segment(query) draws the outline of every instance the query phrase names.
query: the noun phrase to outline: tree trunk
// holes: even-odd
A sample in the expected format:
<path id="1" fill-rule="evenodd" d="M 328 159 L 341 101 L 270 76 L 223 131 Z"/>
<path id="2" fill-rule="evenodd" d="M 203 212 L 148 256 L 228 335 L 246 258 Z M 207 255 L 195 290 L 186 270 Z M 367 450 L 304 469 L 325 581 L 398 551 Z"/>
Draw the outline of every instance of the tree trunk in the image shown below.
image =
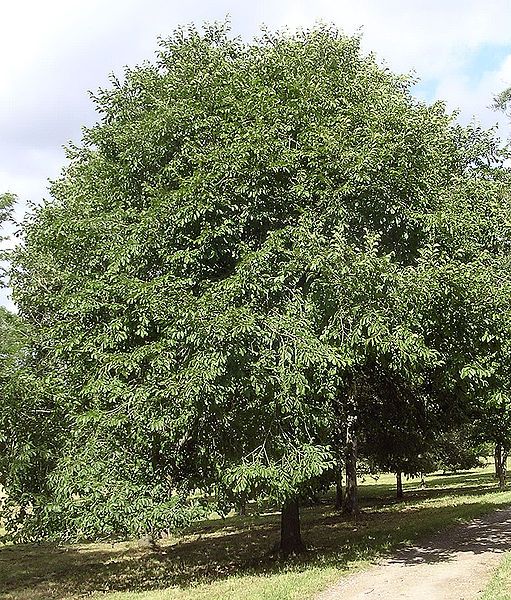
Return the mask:
<path id="1" fill-rule="evenodd" d="M 338 511 L 342 510 L 343 502 L 343 495 L 342 472 L 342 462 L 339 460 L 337 464 L 336 473 L 336 492 L 335 507 Z"/>
<path id="2" fill-rule="evenodd" d="M 151 437 L 151 464 L 154 471 L 158 471 L 160 468 L 162 463 L 161 444 L 161 437 L 159 433 L 154 432 Z"/>
<path id="3" fill-rule="evenodd" d="M 402 474 L 399 470 L 396 474 L 396 496 L 398 500 L 404 499 L 403 498 L 403 489 L 402 478 Z"/>
<path id="4" fill-rule="evenodd" d="M 246 516 L 247 512 L 246 508 L 247 504 L 247 502 L 245 498 L 243 498 L 239 501 L 238 508 L 238 515 L 241 516 Z"/>
<path id="5" fill-rule="evenodd" d="M 158 477 L 162 467 L 163 459 L 161 451 L 161 435 L 154 431 L 151 437 L 151 465 L 154 472 L 154 476 Z M 159 549 L 157 539 L 161 537 L 162 530 L 154 530 L 154 529 L 144 537 L 140 542 L 141 546 L 149 549 L 155 551 Z"/>
<path id="6" fill-rule="evenodd" d="M 495 474 L 499 484 L 499 489 L 503 490 L 506 489 L 507 475 L 507 465 L 508 451 L 504 449 L 503 444 L 497 443 L 495 449 Z"/>
<path id="7" fill-rule="evenodd" d="M 346 435 L 345 460 L 346 486 L 343 508 L 343 513 L 351 515 L 358 512 L 357 474 L 357 440 L 354 428 L 356 417 L 349 417 L 347 422 Z"/>
<path id="8" fill-rule="evenodd" d="M 281 513 L 281 533 L 280 550 L 284 555 L 297 554 L 305 550 L 301 536 L 298 499 L 294 498 L 289 500 L 283 505 Z"/>
<path id="9" fill-rule="evenodd" d="M 499 479 L 499 489 L 503 490 L 506 488 L 507 478 L 507 461 L 508 453 L 506 450 L 502 449 L 500 468 Z"/>
<path id="10" fill-rule="evenodd" d="M 421 483 L 421 489 L 424 489 L 426 487 L 425 474 L 426 473 L 422 472 L 420 473 Z"/>

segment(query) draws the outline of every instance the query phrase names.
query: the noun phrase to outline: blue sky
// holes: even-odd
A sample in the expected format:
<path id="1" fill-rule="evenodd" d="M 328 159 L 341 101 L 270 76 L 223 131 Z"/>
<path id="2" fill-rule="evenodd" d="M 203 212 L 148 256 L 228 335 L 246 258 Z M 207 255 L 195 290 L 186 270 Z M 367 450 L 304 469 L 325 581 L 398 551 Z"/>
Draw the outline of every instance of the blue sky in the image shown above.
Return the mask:
<path id="1" fill-rule="evenodd" d="M 489 103 L 491 103 L 491 97 L 509 82 L 509 58 L 511 54 L 511 44 L 492 43 L 489 41 L 472 50 L 467 51 L 462 58 L 462 64 L 456 68 L 454 75 L 456 80 L 463 82 L 469 94 L 471 88 L 479 89 L 480 85 L 484 87 L 483 93 L 489 93 Z M 439 93 L 445 83 L 441 77 L 435 76 L 423 77 L 415 87 L 415 93 L 424 100 L 429 101 L 440 98 Z M 507 124 L 501 120 L 500 115 L 486 112 L 486 105 L 482 105 L 478 111 L 464 110 L 464 121 L 473 117 L 483 119 L 489 124 L 493 120 L 498 120 L 507 129 Z M 466 104 L 466 100 L 459 96 L 450 99 L 453 107 L 458 100 L 457 106 L 463 110 Z M 499 76 L 495 77 L 493 75 L 502 71 L 501 76 L 502 86 L 499 82 Z M 491 76 L 490 86 L 486 85 L 485 78 Z M 508 65 L 506 70 L 506 60 Z M 508 75 L 504 74 L 507 70 Z"/>
<path id="2" fill-rule="evenodd" d="M 0 26 L 0 190 L 16 193 L 20 199 L 19 216 L 28 202 L 38 202 L 47 195 L 47 180 L 57 176 L 64 163 L 63 144 L 80 139 L 81 126 L 94 122 L 95 114 L 87 92 L 107 84 L 109 72 L 121 74 L 123 66 L 151 59 L 157 46 L 157 35 L 165 36 L 180 24 L 224 19 L 229 14 L 233 31 L 247 39 L 257 34 L 262 23 L 272 28 L 309 26 L 320 20 L 334 23 L 347 33 L 363 32 L 363 50 L 373 52 L 392 69 L 399 72 L 413 72 L 421 80 L 415 89 L 418 96 L 428 101 L 443 99 L 450 110 L 458 109 L 463 123 L 475 119 L 487 128 L 497 123 L 502 137 L 510 136 L 509 120 L 489 109 L 494 95 L 511 84 L 511 0 L 356 0 L 317 0 L 311 1 L 271 0 L 178 0 L 18 0 L 13 3 L 3 2 Z M 0 303 L 9 303 L 4 292 L 0 297 Z"/>

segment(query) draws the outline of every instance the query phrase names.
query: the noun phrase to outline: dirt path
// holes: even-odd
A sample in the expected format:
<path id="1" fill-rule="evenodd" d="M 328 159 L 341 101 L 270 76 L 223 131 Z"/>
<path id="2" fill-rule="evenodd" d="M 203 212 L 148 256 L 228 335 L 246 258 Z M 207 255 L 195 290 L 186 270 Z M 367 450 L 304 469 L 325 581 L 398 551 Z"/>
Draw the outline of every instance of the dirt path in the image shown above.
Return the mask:
<path id="1" fill-rule="evenodd" d="M 430 538 L 423 543 L 403 550 L 390 559 L 385 560 L 366 571 L 350 576 L 320 595 L 317 600 L 472 600 L 478 597 L 480 592 L 484 589 L 493 569 L 497 566 L 502 557 L 502 553 L 511 549 L 511 507 L 445 531 Z"/>

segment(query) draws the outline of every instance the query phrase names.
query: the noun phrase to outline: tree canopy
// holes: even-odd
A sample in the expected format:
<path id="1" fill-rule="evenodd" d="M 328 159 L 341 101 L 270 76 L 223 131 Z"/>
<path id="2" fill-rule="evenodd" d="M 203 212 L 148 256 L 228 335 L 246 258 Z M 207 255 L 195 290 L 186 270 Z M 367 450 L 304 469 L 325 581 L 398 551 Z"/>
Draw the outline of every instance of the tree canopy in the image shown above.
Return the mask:
<path id="1" fill-rule="evenodd" d="M 32 509 L 15 513 L 26 538 L 48 535 L 63 537 L 148 533 L 184 523 L 200 513 L 212 496 L 227 510 L 238 497 L 271 496 L 291 511 L 302 491 L 335 466 L 339 451 L 353 454 L 357 438 L 371 437 L 367 407 L 393 407 L 398 427 L 404 412 L 436 417 L 465 410 L 479 393 L 491 395 L 506 377 L 498 362 L 506 339 L 509 308 L 509 176 L 492 135 L 473 127 L 461 128 L 440 102 L 428 105 L 413 97 L 410 77 L 397 76 L 360 51 L 360 40 L 324 26 L 294 34 L 265 32 L 251 44 L 229 36 L 227 26 L 211 25 L 203 30 L 181 29 L 162 41 L 155 62 L 132 68 L 94 96 L 99 119 L 68 152 L 68 165 L 51 189 L 51 197 L 24 224 L 24 241 L 13 261 L 12 282 L 21 317 L 31 326 L 30 370 L 39 378 L 55 439 L 47 455 L 36 460 L 46 483 L 40 494 L 13 494 L 17 504 Z"/>

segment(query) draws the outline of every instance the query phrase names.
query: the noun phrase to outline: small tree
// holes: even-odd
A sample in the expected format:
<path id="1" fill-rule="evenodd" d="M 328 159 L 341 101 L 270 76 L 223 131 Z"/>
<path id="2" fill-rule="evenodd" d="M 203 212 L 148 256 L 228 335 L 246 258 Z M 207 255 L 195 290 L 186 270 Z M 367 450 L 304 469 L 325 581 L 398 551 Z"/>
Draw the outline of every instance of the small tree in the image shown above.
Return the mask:
<path id="1" fill-rule="evenodd" d="M 373 393 L 371 402 L 367 403 L 363 416 L 363 426 L 364 434 L 362 452 L 368 459 L 373 469 L 380 472 L 393 472 L 396 476 L 396 499 L 403 499 L 402 475 L 416 475 L 427 470 L 427 454 L 442 427 L 437 403 L 434 398 L 429 396 L 424 389 L 411 387 L 409 381 L 400 381 L 388 373 L 375 371 L 372 378 Z"/>
<path id="2" fill-rule="evenodd" d="M 4 228 L 7 223 L 11 222 L 14 206 L 16 201 L 16 197 L 13 194 L 5 193 L 0 195 L 0 227 Z M 0 249 L 0 286 L 4 287 L 7 273 L 6 266 L 8 264 L 9 250 L 4 247 L 4 244 L 9 237 L 5 235 L 0 235 L 0 245 L 2 246 Z"/>

